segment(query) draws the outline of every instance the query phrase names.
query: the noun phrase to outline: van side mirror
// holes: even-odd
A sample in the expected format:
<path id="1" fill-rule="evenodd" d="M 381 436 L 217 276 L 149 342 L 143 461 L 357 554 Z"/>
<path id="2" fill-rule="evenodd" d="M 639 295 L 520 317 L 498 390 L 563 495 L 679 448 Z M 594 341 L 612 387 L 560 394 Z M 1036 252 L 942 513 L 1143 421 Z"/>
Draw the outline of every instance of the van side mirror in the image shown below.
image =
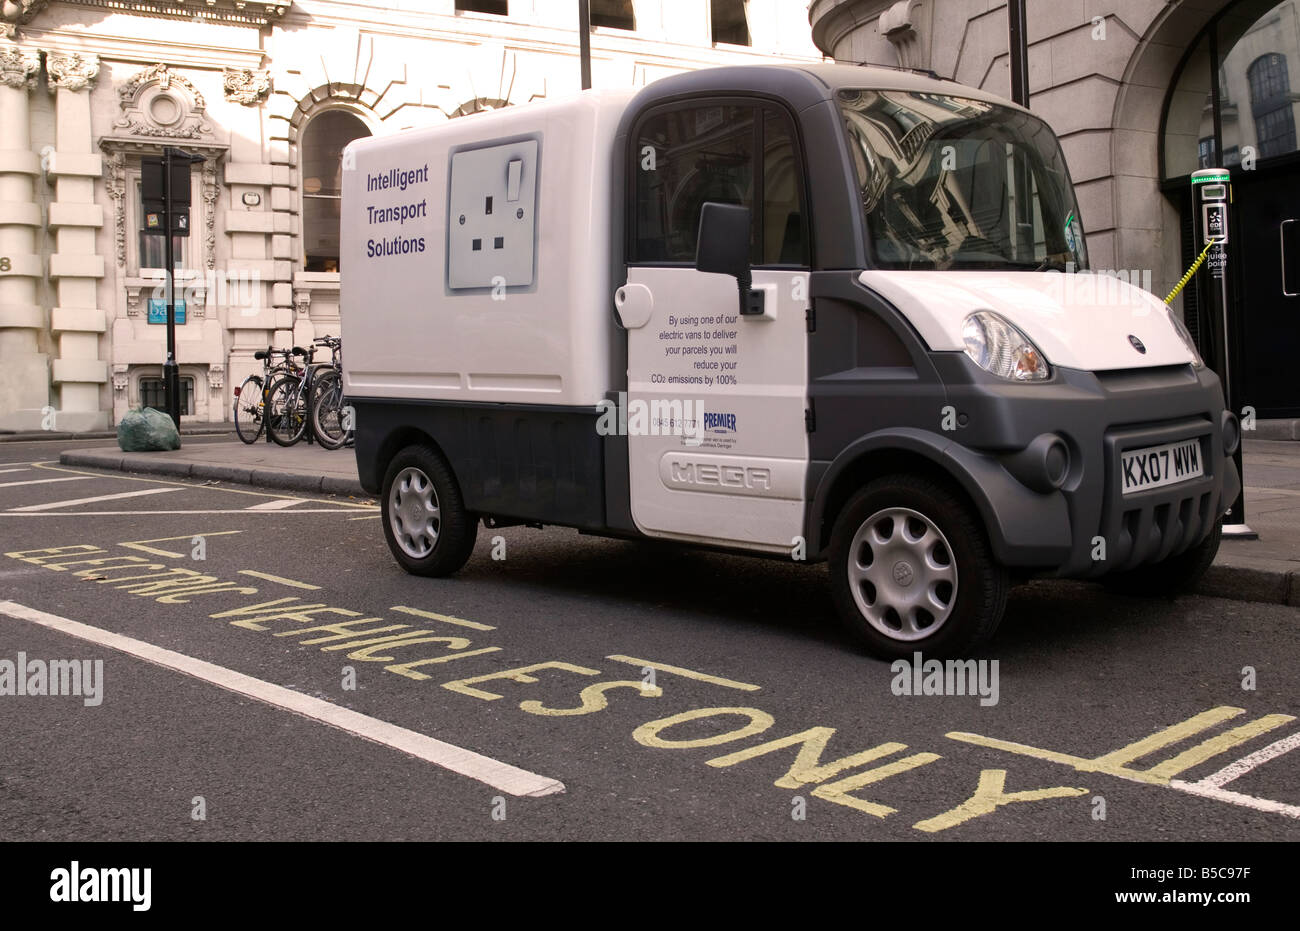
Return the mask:
<path id="1" fill-rule="evenodd" d="M 710 202 L 702 204 L 697 240 L 696 269 L 703 272 L 726 274 L 737 279 L 739 294 L 739 312 L 743 315 L 761 315 L 764 311 L 764 292 L 753 290 L 750 261 L 751 213 L 748 207 Z"/>

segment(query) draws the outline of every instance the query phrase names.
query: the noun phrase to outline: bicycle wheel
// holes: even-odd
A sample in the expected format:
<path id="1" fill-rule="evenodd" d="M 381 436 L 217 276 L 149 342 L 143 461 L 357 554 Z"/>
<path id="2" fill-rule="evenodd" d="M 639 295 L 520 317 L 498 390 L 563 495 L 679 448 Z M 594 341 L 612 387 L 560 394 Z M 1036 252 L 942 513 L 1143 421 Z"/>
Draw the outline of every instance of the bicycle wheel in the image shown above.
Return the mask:
<path id="1" fill-rule="evenodd" d="M 311 418 L 316 439 L 322 447 L 333 450 L 343 446 L 348 434 L 341 376 L 337 370 L 326 369 L 317 374 L 313 384 L 311 404 Z"/>
<path id="2" fill-rule="evenodd" d="M 247 444 L 252 444 L 259 438 L 265 425 L 264 412 L 263 381 L 259 375 L 251 375 L 236 389 L 234 401 L 234 425 L 239 439 Z"/>
<path id="3" fill-rule="evenodd" d="M 307 424 L 307 412 L 300 388 L 301 378 L 285 375 L 276 380 L 267 393 L 266 408 L 266 425 L 271 438 L 278 446 L 292 446 L 304 436 Z"/>

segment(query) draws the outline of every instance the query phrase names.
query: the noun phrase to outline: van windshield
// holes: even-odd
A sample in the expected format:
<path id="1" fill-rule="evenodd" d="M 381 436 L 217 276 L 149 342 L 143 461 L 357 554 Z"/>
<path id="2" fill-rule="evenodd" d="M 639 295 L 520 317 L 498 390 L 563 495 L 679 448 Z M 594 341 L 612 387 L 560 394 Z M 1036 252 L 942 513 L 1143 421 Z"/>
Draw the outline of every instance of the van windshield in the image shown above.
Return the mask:
<path id="1" fill-rule="evenodd" d="M 1087 268 L 1084 236 L 1068 172 L 1057 139 L 1044 122 L 1019 110 L 956 96 L 920 92 L 841 89 L 837 96 L 844 119 L 875 267 L 927 270 L 1078 270 Z"/>

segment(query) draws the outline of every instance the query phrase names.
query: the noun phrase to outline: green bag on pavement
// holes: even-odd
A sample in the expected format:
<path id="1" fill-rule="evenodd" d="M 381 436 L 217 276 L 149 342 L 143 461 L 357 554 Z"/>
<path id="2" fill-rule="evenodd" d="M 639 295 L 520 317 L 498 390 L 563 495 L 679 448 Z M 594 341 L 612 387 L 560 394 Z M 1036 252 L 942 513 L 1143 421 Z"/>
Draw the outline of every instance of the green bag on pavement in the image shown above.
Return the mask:
<path id="1" fill-rule="evenodd" d="M 117 438 L 120 449 L 127 452 L 176 450 L 181 447 L 180 437 L 176 426 L 168 415 L 152 408 L 138 408 L 128 411 L 117 425 Z"/>

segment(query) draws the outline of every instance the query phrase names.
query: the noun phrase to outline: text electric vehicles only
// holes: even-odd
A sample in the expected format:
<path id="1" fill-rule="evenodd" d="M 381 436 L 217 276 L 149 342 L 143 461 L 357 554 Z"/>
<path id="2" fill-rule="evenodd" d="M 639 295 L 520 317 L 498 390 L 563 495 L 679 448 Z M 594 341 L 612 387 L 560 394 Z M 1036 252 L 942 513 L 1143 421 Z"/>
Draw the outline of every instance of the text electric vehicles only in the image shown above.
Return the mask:
<path id="1" fill-rule="evenodd" d="M 958 654 L 994 633 L 1013 577 L 1104 578 L 1133 591 L 1164 592 L 1191 586 L 1215 556 L 1223 514 L 1240 488 L 1229 454 L 1239 441 L 1237 424 L 1179 320 L 1154 296 L 1115 278 L 1088 274 L 1084 235 L 1063 155 L 1051 129 L 1026 110 L 972 88 L 899 71 L 820 65 L 710 69 L 666 78 L 637 91 L 591 92 L 352 143 L 343 157 L 342 326 L 348 345 L 344 390 L 354 408 L 360 483 L 380 497 L 384 532 L 396 560 L 412 574 L 448 575 L 469 558 L 479 522 L 558 524 L 597 534 L 655 538 L 811 561 L 828 560 L 836 603 L 849 626 L 877 655 Z"/>

